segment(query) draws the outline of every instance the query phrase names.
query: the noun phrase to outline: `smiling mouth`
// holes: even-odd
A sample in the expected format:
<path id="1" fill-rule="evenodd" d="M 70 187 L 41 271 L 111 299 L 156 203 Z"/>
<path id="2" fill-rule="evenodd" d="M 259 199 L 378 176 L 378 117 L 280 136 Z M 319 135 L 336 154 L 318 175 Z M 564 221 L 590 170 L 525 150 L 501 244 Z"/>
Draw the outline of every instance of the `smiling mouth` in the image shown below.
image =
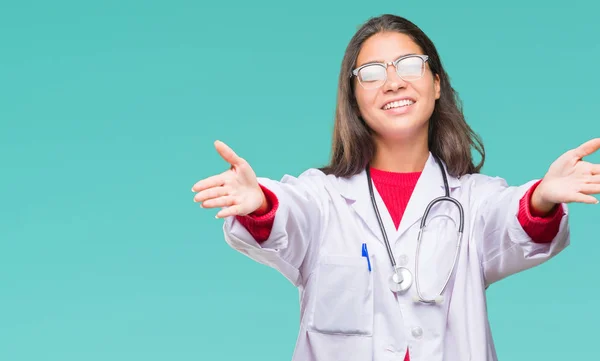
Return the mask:
<path id="1" fill-rule="evenodd" d="M 405 100 L 395 101 L 385 104 L 382 108 L 383 110 L 387 110 L 395 108 L 399 108 L 411 105 L 415 103 L 415 101 L 408 99 L 403 99 Z"/>

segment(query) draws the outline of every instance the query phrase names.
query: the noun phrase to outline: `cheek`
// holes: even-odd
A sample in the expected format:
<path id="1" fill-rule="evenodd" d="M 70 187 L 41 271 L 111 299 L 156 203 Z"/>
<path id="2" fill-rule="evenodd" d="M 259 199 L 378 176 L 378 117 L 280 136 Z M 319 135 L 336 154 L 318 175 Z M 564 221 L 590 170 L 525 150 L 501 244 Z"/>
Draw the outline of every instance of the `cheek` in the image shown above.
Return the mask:
<path id="1" fill-rule="evenodd" d="M 365 96 L 362 92 L 358 91 L 356 92 L 355 93 L 355 98 L 358 108 L 358 110 L 361 116 L 368 112 L 368 107 L 367 100 Z"/>
<path id="2" fill-rule="evenodd" d="M 375 102 L 375 98 L 376 94 L 374 93 L 372 94 L 359 90 L 355 92 L 355 98 L 357 102 L 359 109 L 362 113 L 369 113 L 373 111 L 372 108 L 374 106 Z"/>
<path id="3" fill-rule="evenodd" d="M 438 98 L 437 94 L 437 90 L 434 83 L 427 83 L 422 87 L 420 92 L 421 96 L 425 98 L 426 99 L 426 103 L 431 104 L 435 103 L 436 99 Z"/>

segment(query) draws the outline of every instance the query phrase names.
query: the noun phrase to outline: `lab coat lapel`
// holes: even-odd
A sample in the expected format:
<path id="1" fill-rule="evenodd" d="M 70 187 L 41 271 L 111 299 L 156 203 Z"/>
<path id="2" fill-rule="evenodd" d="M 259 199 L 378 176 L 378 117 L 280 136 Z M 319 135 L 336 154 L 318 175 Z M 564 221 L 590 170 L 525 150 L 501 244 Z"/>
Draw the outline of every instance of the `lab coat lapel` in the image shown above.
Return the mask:
<path id="1" fill-rule="evenodd" d="M 413 191 L 399 225 L 398 231 L 395 234 L 394 239 L 390 239 L 391 242 L 397 241 L 410 227 L 421 220 L 428 204 L 435 198 L 445 195 L 443 179 L 440 167 L 430 152 L 429 157 Z M 433 214 L 440 203 L 438 203 L 431 209 L 430 214 Z M 449 176 L 448 181 L 452 183 L 450 178 Z"/>
<path id="2" fill-rule="evenodd" d="M 377 205 L 389 240 L 392 245 L 416 222 L 420 221 L 427 206 L 433 199 L 445 195 L 443 179 L 440 167 L 430 152 L 429 157 L 410 198 L 397 231 L 390 215 L 375 186 L 373 188 Z M 383 243 L 383 236 L 371 202 L 365 169 L 358 174 L 347 178 L 339 178 L 341 194 L 372 233 L 378 239 Z M 457 178 L 447 175 L 451 195 L 454 188 L 460 187 L 460 182 Z M 435 204 L 430 211 L 430 215 L 434 214 L 445 202 Z"/>
<path id="3" fill-rule="evenodd" d="M 345 178 L 341 179 L 341 193 L 351 207 L 374 236 L 383 243 L 383 237 L 370 196 L 367 176 L 365 169 L 362 172 L 349 178 Z M 384 203 L 374 184 L 373 189 L 376 202 L 388 239 L 392 242 L 396 231 L 392 219 Z"/>

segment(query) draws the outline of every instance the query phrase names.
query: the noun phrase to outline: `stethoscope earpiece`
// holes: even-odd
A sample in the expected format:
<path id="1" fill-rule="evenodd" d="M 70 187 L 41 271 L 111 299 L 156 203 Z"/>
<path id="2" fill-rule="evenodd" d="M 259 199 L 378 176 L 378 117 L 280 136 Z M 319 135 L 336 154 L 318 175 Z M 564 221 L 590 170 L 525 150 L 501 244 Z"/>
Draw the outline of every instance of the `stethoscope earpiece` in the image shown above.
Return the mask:
<path id="1" fill-rule="evenodd" d="M 414 294 L 412 298 L 413 302 L 418 303 L 418 302 L 430 304 L 439 304 L 443 303 L 444 299 L 444 295 L 440 295 L 436 296 L 433 300 L 425 300 L 417 294 Z"/>

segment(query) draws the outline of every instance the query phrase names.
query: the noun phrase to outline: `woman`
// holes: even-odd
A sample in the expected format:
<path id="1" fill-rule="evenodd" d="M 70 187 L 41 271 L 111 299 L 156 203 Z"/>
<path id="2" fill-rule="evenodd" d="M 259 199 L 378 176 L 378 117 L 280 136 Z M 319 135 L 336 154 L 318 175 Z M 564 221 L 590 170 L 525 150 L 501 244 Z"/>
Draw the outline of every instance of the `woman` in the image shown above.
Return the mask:
<path id="1" fill-rule="evenodd" d="M 352 38 L 344 56 L 340 75 L 331 164 L 324 168 L 308 170 L 298 177 L 286 176 L 280 181 L 256 177 L 249 164 L 221 141 L 214 144 L 218 152 L 232 167 L 224 173 L 201 180 L 193 186 L 194 200 L 206 208 L 220 207 L 217 218 L 225 218 L 225 240 L 234 248 L 261 263 L 277 269 L 299 289 L 302 321 L 293 360 L 428 360 L 497 360 L 486 313 L 485 288 L 499 280 L 547 261 L 570 244 L 566 202 L 599 203 L 592 195 L 600 193 L 600 166 L 581 159 L 600 148 L 600 138 L 592 140 L 558 157 L 541 180 L 533 180 L 521 186 L 508 186 L 503 179 L 479 174 L 485 155 L 482 144 L 465 121 L 456 96 L 433 43 L 418 27 L 405 19 L 390 14 L 368 20 Z M 472 147 L 482 155 L 481 162 L 475 166 L 471 154 Z M 447 192 L 452 199 L 427 205 Z M 420 232 L 422 220 L 427 227 Z"/>

